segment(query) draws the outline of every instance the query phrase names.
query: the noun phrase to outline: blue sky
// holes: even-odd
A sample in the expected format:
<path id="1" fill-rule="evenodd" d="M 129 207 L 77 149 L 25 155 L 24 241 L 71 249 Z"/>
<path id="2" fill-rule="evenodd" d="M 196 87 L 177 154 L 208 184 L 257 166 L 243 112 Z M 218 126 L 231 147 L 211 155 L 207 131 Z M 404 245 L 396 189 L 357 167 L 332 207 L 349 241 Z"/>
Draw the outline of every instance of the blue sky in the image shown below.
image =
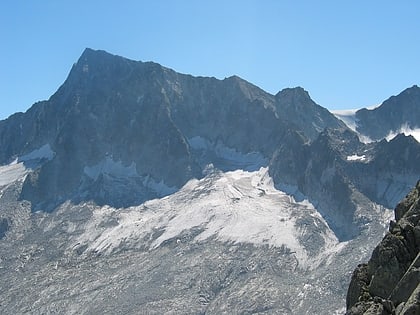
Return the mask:
<path id="1" fill-rule="evenodd" d="M 182 73 L 222 78 L 235 74 L 274 94 L 286 87 L 303 86 L 317 103 L 330 109 L 356 108 L 375 105 L 409 87 L 420 82 L 420 1 L 305 1 L 235 0 L 190 1 L 186 0 L 148 1 L 45 0 L 41 1 L 5 0 L 0 3 L 0 120 L 17 111 L 25 111 L 36 101 L 48 99 L 64 81 L 71 67 L 86 47 L 101 49 L 136 60 L 157 62 Z"/>

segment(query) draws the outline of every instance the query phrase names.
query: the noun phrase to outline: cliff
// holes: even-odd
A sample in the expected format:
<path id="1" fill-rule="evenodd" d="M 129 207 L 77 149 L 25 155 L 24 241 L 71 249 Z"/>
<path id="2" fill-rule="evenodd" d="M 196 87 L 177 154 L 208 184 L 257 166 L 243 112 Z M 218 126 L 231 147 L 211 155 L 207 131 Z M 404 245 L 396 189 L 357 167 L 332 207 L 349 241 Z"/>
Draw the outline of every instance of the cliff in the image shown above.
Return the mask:
<path id="1" fill-rule="evenodd" d="M 359 265 L 354 272 L 349 287 L 347 297 L 347 315 L 372 314 L 381 314 L 385 315 L 392 314 L 399 315 L 420 314 L 420 255 L 419 251 L 420 245 L 420 180 L 414 189 L 395 207 L 395 221 L 391 221 L 389 231 L 380 243 L 374 250 L 368 263 Z"/>

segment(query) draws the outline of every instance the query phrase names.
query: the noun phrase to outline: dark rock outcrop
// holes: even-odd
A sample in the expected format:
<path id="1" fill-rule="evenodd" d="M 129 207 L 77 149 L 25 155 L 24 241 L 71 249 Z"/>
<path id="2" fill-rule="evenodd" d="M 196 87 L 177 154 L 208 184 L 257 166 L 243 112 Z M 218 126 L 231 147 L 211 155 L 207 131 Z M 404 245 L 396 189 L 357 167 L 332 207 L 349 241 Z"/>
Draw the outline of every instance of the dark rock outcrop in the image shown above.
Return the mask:
<path id="1" fill-rule="evenodd" d="M 376 247 L 368 264 L 359 265 L 354 272 L 348 289 L 347 302 L 347 315 L 376 314 L 394 314 L 399 315 L 420 314 L 420 193 L 420 180 L 416 186 L 395 209 L 395 218 L 397 222 L 391 221 L 389 231 L 385 236 L 380 244 Z"/>

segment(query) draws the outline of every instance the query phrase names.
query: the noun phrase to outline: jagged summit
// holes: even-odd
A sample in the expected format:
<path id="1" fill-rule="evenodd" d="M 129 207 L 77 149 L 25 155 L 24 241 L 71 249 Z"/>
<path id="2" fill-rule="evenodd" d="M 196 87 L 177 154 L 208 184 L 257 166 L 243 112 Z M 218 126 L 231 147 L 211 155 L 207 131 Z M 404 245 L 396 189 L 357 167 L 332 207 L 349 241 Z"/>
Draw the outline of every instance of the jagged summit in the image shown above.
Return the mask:
<path id="1" fill-rule="evenodd" d="M 298 87 L 290 88 L 285 88 L 278 92 L 275 96 L 279 98 L 285 97 L 288 98 L 293 98 L 300 97 L 306 99 L 310 99 L 309 93 L 303 87 L 297 86 Z"/>

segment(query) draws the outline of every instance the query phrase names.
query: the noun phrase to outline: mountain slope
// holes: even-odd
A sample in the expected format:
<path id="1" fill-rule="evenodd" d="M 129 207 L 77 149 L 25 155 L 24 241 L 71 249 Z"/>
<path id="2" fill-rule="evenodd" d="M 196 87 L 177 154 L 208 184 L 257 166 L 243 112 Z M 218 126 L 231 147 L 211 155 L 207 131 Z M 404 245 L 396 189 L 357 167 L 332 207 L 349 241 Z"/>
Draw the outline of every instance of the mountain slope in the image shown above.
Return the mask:
<path id="1" fill-rule="evenodd" d="M 101 51 L 86 49 L 71 70 L 65 82 L 49 100 L 37 103 L 25 113 L 15 114 L 0 123 L 0 279 L 10 290 L 1 292 L 2 305 L 7 313 L 121 313 L 128 314 L 165 312 L 223 314 L 240 313 L 331 314 L 343 308 L 349 273 L 355 252 L 362 261 L 382 236 L 389 211 L 420 177 L 419 160 L 420 145 L 411 137 L 399 136 L 393 140 L 366 144 L 359 141 L 358 135 L 325 109 L 315 103 L 302 88 L 285 89 L 274 96 L 236 76 L 222 80 L 184 75 L 154 63 L 133 61 Z"/>

